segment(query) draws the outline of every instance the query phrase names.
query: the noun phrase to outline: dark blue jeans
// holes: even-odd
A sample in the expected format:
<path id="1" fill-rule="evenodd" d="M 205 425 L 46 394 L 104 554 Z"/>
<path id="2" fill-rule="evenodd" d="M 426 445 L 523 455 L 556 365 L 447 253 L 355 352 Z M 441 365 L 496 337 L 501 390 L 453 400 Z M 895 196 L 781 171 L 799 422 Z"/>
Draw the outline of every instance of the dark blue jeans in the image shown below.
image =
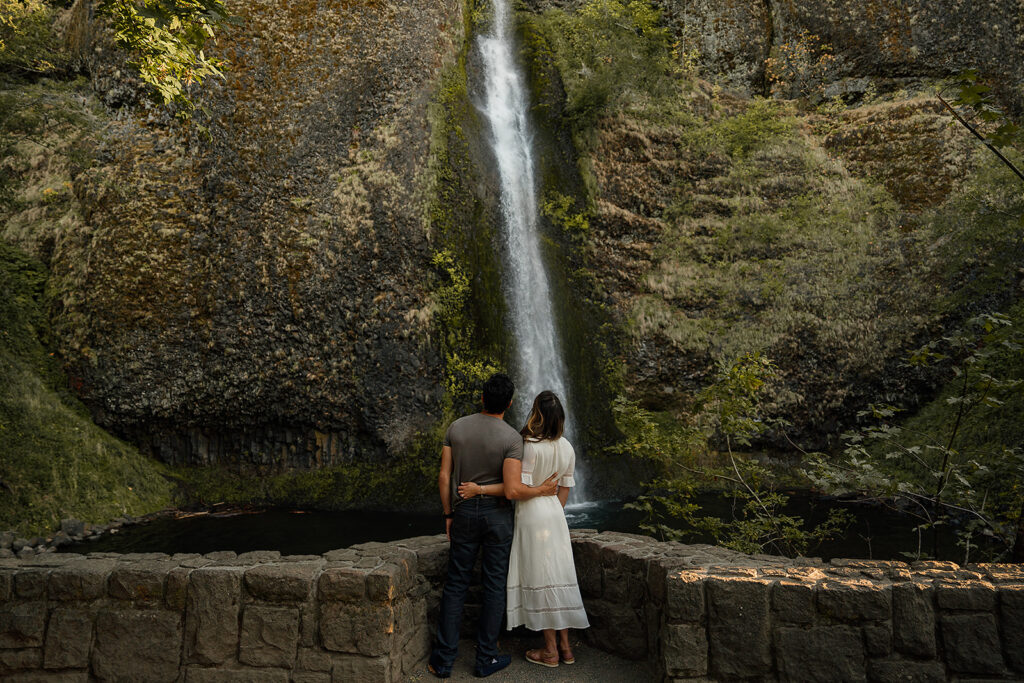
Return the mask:
<path id="1" fill-rule="evenodd" d="M 440 614 L 435 646 L 431 654 L 430 663 L 437 670 L 450 669 L 457 656 L 460 630 L 466 597 L 478 551 L 483 550 L 481 581 L 483 603 L 480 615 L 477 641 L 476 666 L 488 663 L 499 654 L 497 642 L 506 606 L 506 584 L 514 521 L 513 508 L 507 501 L 489 496 L 477 496 L 461 503 L 456 507 L 452 529 L 447 576 L 440 603 Z"/>

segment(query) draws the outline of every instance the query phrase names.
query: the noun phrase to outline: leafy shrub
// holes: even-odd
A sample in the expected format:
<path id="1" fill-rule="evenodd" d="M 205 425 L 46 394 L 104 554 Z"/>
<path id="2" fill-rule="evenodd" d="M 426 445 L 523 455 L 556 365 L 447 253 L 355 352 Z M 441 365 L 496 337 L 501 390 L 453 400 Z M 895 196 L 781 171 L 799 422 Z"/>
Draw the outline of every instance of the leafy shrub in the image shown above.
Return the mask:
<path id="1" fill-rule="evenodd" d="M 567 94 L 569 115 L 577 129 L 588 129 L 600 115 L 614 106 L 620 106 L 632 98 L 644 98 L 668 93 L 674 86 L 671 76 L 676 67 L 672 55 L 670 34 L 660 22 L 660 12 L 649 2 L 642 0 L 589 0 L 573 13 L 558 9 L 549 9 L 540 20 L 541 29 L 552 46 Z"/>

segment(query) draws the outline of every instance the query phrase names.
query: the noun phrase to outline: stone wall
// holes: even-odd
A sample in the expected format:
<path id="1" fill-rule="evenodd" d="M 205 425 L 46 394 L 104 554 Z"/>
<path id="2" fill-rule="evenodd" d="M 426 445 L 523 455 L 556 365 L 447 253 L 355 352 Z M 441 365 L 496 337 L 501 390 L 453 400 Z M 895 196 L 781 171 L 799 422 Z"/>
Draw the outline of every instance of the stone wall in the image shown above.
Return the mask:
<path id="1" fill-rule="evenodd" d="M 575 532 L 574 546 L 581 587 L 593 627 L 588 635 L 600 647 L 623 656 L 645 656 L 666 680 L 882 681 L 1021 680 L 1024 676 L 1024 565 L 970 565 L 964 569 L 951 562 L 914 562 L 799 559 L 742 555 L 714 547 L 655 542 L 646 537 L 623 534 Z"/>
<path id="2" fill-rule="evenodd" d="M 422 675 L 447 557 L 447 541 L 441 535 L 388 543 L 368 543 L 318 556 L 282 556 L 275 552 L 186 555 L 45 554 L 23 560 L 0 560 L 0 679 L 13 682 L 110 680 L 153 681 L 398 681 Z M 832 561 L 744 555 L 714 547 L 657 542 L 642 536 L 580 530 L 572 532 L 579 579 L 592 626 L 585 634 L 597 646 L 621 656 L 648 660 L 663 680 L 895 681 L 1020 680 L 1024 675 L 1024 567 L 1017 565 L 973 565 L 963 568 L 948 562 Z M 464 629 L 472 633 L 476 605 L 469 604 Z"/>

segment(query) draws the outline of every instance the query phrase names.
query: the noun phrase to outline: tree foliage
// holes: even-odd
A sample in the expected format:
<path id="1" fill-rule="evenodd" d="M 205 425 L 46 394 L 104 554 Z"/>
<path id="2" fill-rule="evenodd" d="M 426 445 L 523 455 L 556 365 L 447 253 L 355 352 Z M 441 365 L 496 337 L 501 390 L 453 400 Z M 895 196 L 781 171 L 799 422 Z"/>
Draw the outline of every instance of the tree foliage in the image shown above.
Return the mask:
<path id="1" fill-rule="evenodd" d="M 847 513 L 834 509 L 822 524 L 809 528 L 802 518 L 785 512 L 789 497 L 777 491 L 775 477 L 771 470 L 751 459 L 740 456 L 734 449 L 749 447 L 754 439 L 769 427 L 762 417 L 759 405 L 760 396 L 777 372 L 773 363 L 759 354 L 749 354 L 733 362 L 721 365 L 717 380 L 699 393 L 691 423 L 668 431 L 653 424 L 651 414 L 621 401 L 615 412 L 628 419 L 621 425 L 635 442 L 627 445 L 633 453 L 649 457 L 659 464 L 662 476 L 649 484 L 649 491 L 627 506 L 643 513 L 642 529 L 663 538 L 677 539 L 696 534 L 710 535 L 716 543 L 743 552 L 772 552 L 792 556 L 805 554 L 810 548 L 840 533 L 848 523 Z M 708 515 L 693 500 L 698 485 L 712 483 L 722 486 L 723 495 L 734 499 L 732 520 Z"/>
<path id="2" fill-rule="evenodd" d="M 100 0 L 99 11 L 110 18 L 114 30 L 117 43 L 129 53 L 131 63 L 136 67 L 141 78 L 154 89 L 155 94 L 165 104 L 175 103 L 184 111 L 190 111 L 193 106 L 186 93 L 187 86 L 211 76 L 221 76 L 221 60 L 207 56 L 202 48 L 228 20 L 228 12 L 222 0 Z"/>
<path id="3" fill-rule="evenodd" d="M 671 36 L 660 20 L 660 11 L 646 0 L 588 0 L 575 13 L 553 8 L 545 13 L 542 23 L 547 40 L 552 44 L 567 93 L 569 115 L 577 127 L 585 128 L 612 105 L 618 103 L 632 95 L 643 97 L 660 94 L 673 86 L 670 76 L 676 69 L 672 51 Z"/>
<path id="4" fill-rule="evenodd" d="M 53 71 L 61 61 L 60 51 L 52 26 L 54 15 L 53 8 L 43 0 L 0 0 L 0 69 L 25 74 L 41 74 Z"/>
<path id="5" fill-rule="evenodd" d="M 166 105 L 174 104 L 180 115 L 187 115 L 194 107 L 187 93 L 190 84 L 202 82 L 207 77 L 220 75 L 223 62 L 206 54 L 204 47 L 231 19 L 222 0 L 100 0 L 96 10 L 109 20 L 116 44 L 126 51 L 130 63 L 144 82 L 151 87 L 154 98 Z M 67 71 L 70 62 L 55 28 L 57 8 L 44 0 L 0 0 L 0 69 L 15 73 L 53 76 Z"/>
<path id="6" fill-rule="evenodd" d="M 876 419 L 876 424 L 845 435 L 846 448 L 836 461 L 820 455 L 812 459 L 811 476 L 817 485 L 836 493 L 853 493 L 899 503 L 900 507 L 920 520 L 918 549 L 910 556 L 937 555 L 939 528 L 954 526 L 965 564 L 979 546 L 978 538 L 986 538 L 990 559 L 1004 558 L 1014 547 L 1024 503 L 1024 450 L 1018 445 L 983 446 L 963 438 L 965 427 L 973 418 L 987 421 L 1024 393 L 1024 379 L 1006 368 L 1019 368 L 1024 352 L 1024 332 L 1013 318 L 998 313 L 977 315 L 953 333 L 924 345 L 909 357 L 908 364 L 920 368 L 945 368 L 952 389 L 942 399 L 950 409 L 950 419 L 923 430 L 896 421 L 899 410 L 892 406 L 873 406 L 862 414 Z M 931 532 L 930 554 L 923 534 Z"/>

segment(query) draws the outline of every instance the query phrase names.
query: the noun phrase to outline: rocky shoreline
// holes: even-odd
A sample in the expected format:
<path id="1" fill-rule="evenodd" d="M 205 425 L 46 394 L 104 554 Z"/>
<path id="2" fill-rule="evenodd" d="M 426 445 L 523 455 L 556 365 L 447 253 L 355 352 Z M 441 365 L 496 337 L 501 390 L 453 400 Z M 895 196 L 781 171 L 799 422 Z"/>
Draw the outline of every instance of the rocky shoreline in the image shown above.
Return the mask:
<path id="1" fill-rule="evenodd" d="M 115 534 L 122 528 L 147 522 L 158 517 L 175 513 L 174 509 L 167 509 L 138 517 L 124 516 L 118 517 L 105 524 L 95 524 L 71 518 L 62 520 L 57 531 L 46 536 L 26 537 L 14 531 L 0 532 L 0 559 L 28 559 L 38 555 L 56 552 L 62 547 L 86 540 L 95 540 L 106 534 Z"/>

